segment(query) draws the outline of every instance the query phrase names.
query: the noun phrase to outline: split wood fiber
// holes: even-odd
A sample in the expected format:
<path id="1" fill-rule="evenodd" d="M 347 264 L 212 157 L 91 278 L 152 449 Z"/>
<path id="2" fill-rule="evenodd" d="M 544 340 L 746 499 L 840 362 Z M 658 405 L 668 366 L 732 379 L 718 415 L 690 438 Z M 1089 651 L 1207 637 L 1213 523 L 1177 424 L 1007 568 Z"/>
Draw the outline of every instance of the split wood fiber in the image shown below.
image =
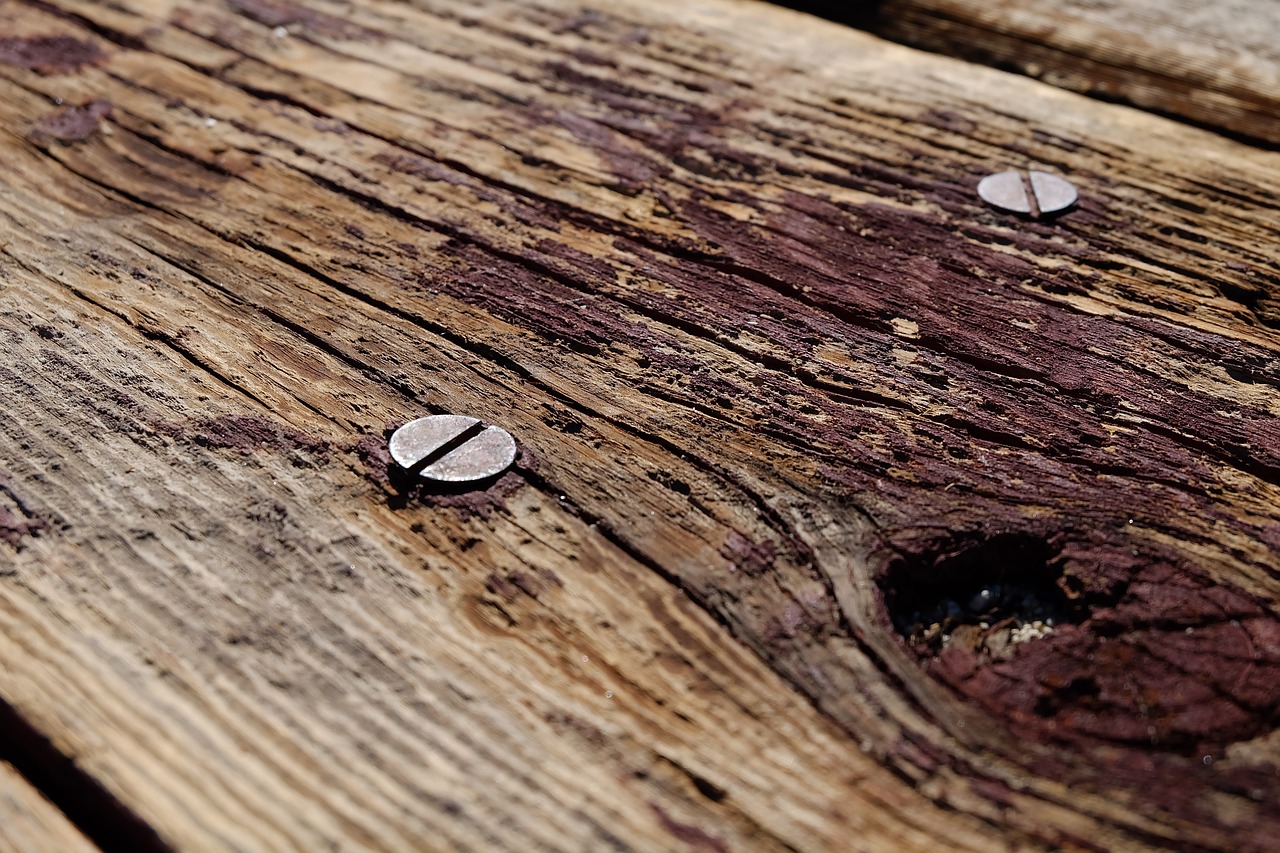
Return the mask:
<path id="1" fill-rule="evenodd" d="M 1280 833 L 1276 718 L 1280 662 L 1280 301 L 1280 162 L 1269 152 L 1012 75 L 916 52 L 795 13 L 739 0 L 670 3 L 204 0 L 0 1 L 0 340 L 0 697 L 114 808 L 177 849 L 636 849 L 761 850 L 1111 849 L 1264 850 Z M 508 429 L 520 444 L 517 465 L 485 491 L 438 494 L 394 475 L 385 448 L 391 429 L 432 412 L 473 415 Z M 994 585 L 1019 591 L 1012 618 L 1065 613 L 1049 635 L 1011 648 L 974 623 L 937 646 L 911 626 Z M 1031 167 L 1067 176 L 1081 192 L 1078 209 L 1047 223 L 988 210 L 973 191 L 984 174 Z"/>

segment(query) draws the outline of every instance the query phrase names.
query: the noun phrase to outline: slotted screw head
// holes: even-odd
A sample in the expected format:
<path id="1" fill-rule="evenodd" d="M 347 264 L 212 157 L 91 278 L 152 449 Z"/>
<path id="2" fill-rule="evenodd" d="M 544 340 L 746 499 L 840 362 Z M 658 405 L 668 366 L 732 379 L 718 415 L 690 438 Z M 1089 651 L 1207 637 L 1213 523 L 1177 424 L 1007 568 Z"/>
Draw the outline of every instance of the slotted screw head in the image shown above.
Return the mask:
<path id="1" fill-rule="evenodd" d="M 1029 215 L 1035 218 L 1045 218 L 1062 212 L 1074 205 L 1078 200 L 1078 193 L 1073 185 L 1060 177 L 1041 171 L 1032 170 L 1027 172 L 1011 170 L 987 176 L 980 181 L 977 188 L 979 196 L 990 205 L 1007 212 Z"/>
<path id="2" fill-rule="evenodd" d="M 483 424 L 479 419 L 458 415 L 437 415 L 420 418 L 404 425 L 394 432 L 389 443 L 389 451 L 394 461 L 405 470 L 431 480 L 450 483 L 463 483 L 484 480 L 501 474 L 514 462 L 517 450 L 513 436 L 499 427 Z"/>

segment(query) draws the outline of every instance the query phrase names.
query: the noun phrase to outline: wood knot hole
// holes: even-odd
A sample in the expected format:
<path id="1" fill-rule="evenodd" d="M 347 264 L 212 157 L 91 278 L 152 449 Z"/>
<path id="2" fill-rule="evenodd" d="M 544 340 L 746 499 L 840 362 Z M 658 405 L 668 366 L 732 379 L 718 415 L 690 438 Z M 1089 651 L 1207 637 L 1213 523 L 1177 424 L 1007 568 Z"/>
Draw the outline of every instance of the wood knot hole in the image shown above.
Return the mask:
<path id="1" fill-rule="evenodd" d="M 1056 548 L 1045 538 L 1024 534 L 1002 534 L 980 541 L 952 543 L 930 552 L 894 561 L 879 580 L 890 619 L 908 646 L 922 659 L 935 656 L 954 643 L 965 647 L 985 661 L 1007 659 L 1020 644 L 1046 636 L 1059 626 L 1082 622 L 1086 614 L 1078 579 L 1065 576 Z"/>

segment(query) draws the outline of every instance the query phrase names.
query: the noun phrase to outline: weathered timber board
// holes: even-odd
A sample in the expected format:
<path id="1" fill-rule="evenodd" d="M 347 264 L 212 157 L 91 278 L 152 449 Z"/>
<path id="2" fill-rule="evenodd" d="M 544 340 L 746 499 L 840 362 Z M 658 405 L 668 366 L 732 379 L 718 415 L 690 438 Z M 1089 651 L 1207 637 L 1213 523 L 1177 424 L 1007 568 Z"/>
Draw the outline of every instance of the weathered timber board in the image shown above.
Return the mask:
<path id="1" fill-rule="evenodd" d="M 1280 4 L 1267 0 L 1231 0 L 1207 3 L 1190 0 L 888 0 L 878 6 L 872 28 L 878 33 L 912 45 L 1025 73 L 1051 84 L 1110 100 L 1118 100 L 1266 143 L 1280 145 Z"/>
<path id="2" fill-rule="evenodd" d="M 0 696 L 157 834 L 137 842 L 199 848 L 873 849 L 1108 848 L 1265 849 L 1280 828 L 1275 722 L 1280 671 L 1280 457 L 1277 156 L 1024 79 L 917 53 L 799 15 L 752 3 L 216 3 L 59 1 L 0 5 L 13 59 L 2 65 L 0 212 L 4 575 L 0 580 Z M 1075 596 L 1077 620 L 995 662 L 960 642 L 922 658 L 900 638 L 884 605 L 927 607 L 927 593 L 1023 577 Z M 442 496 L 404 489 L 387 473 L 386 432 L 418 413 L 481 414 L 512 430 L 523 447 L 517 468 L 481 494 Z M 1029 164 L 1067 173 L 1083 191 L 1081 208 L 1052 223 L 1023 223 L 982 208 L 972 186 L 988 170 Z"/>
<path id="3" fill-rule="evenodd" d="M 96 849 L 65 817 L 36 790 L 7 762 L 0 761 L 0 850 L 18 853 L 40 853 L 45 850 L 54 853 L 79 853 Z"/>

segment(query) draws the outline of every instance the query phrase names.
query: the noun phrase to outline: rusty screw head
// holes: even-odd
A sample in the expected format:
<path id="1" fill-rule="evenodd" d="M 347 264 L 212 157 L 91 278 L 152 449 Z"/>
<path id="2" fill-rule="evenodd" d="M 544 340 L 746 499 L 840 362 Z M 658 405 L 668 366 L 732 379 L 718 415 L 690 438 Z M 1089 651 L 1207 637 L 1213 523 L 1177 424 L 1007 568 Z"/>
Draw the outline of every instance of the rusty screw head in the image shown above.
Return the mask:
<path id="1" fill-rule="evenodd" d="M 390 437 L 389 450 L 394 461 L 405 470 L 427 479 L 449 483 L 464 483 L 488 479 L 502 473 L 514 462 L 517 453 L 515 441 L 508 432 L 498 427 L 484 424 L 479 419 L 458 415 L 437 415 L 420 418 L 403 425 Z"/>
<path id="2" fill-rule="evenodd" d="M 1029 215 L 1033 218 L 1048 218 L 1066 210 L 1077 202 L 1078 194 L 1074 186 L 1060 177 L 1041 171 L 1007 171 L 987 176 L 980 181 L 977 189 L 980 197 L 990 205 L 1007 212 Z"/>

